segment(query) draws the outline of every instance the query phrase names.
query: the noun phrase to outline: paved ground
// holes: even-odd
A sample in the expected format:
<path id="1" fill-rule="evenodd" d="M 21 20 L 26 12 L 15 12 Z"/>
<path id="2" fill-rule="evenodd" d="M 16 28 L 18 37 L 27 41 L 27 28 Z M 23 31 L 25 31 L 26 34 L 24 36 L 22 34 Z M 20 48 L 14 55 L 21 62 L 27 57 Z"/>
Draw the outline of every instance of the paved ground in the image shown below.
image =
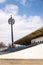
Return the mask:
<path id="1" fill-rule="evenodd" d="M 5 59 L 0 59 L 0 65 L 43 65 L 43 60 L 39 59 L 41 60 L 34 60 L 36 59 L 32 60 L 33 59 L 29 60 L 31 59 L 25 60 L 18 59 L 20 60 L 15 59 L 9 60 L 10 59 L 6 60 L 8 59 L 3 60 Z"/>

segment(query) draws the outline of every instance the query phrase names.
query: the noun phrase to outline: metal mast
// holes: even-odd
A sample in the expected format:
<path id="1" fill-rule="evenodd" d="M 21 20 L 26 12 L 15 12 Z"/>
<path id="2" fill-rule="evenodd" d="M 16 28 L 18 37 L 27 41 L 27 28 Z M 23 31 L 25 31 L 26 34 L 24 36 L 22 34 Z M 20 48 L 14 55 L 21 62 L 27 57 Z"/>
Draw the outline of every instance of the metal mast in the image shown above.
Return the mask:
<path id="1" fill-rule="evenodd" d="M 11 34 L 12 46 L 13 48 L 13 41 L 14 43 L 13 38 L 13 25 L 15 22 L 16 21 L 12 18 L 12 14 L 11 16 L 8 20 L 8 23 L 11 24 Z"/>

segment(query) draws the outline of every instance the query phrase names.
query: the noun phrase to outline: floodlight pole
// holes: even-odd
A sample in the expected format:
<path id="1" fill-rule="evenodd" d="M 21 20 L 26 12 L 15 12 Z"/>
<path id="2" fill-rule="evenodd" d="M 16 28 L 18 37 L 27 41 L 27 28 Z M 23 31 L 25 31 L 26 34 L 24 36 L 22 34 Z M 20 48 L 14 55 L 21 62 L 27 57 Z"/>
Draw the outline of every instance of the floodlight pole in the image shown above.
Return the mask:
<path id="1" fill-rule="evenodd" d="M 13 25 L 15 21 L 12 17 L 13 16 L 11 16 L 8 21 L 9 24 L 11 24 L 11 34 L 12 44 L 12 48 L 13 46 L 13 41 L 14 43 L 13 38 Z"/>
<path id="2" fill-rule="evenodd" d="M 14 43 L 13 38 L 13 25 L 11 23 L 11 32 L 12 44 L 12 48 L 13 46 L 13 41 Z"/>

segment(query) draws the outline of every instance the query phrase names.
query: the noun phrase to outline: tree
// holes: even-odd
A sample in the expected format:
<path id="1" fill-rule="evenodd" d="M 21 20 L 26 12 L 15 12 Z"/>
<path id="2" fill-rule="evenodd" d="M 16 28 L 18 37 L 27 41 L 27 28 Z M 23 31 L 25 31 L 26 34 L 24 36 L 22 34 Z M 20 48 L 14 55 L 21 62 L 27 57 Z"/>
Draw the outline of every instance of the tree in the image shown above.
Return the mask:
<path id="1" fill-rule="evenodd" d="M 5 48 L 7 46 L 2 42 L 0 42 L 0 48 Z"/>

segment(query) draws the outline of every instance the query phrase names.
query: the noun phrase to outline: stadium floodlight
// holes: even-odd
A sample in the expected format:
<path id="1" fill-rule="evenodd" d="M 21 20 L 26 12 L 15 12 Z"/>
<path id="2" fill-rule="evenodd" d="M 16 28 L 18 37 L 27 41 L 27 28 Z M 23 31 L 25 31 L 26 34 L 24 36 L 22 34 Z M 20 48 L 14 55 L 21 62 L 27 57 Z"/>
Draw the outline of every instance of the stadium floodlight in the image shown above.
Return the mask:
<path id="1" fill-rule="evenodd" d="M 11 16 L 8 20 L 8 23 L 11 24 L 11 34 L 12 46 L 13 48 L 13 41 L 14 43 L 13 38 L 13 25 L 15 22 L 16 21 L 12 18 L 12 14 Z"/>

